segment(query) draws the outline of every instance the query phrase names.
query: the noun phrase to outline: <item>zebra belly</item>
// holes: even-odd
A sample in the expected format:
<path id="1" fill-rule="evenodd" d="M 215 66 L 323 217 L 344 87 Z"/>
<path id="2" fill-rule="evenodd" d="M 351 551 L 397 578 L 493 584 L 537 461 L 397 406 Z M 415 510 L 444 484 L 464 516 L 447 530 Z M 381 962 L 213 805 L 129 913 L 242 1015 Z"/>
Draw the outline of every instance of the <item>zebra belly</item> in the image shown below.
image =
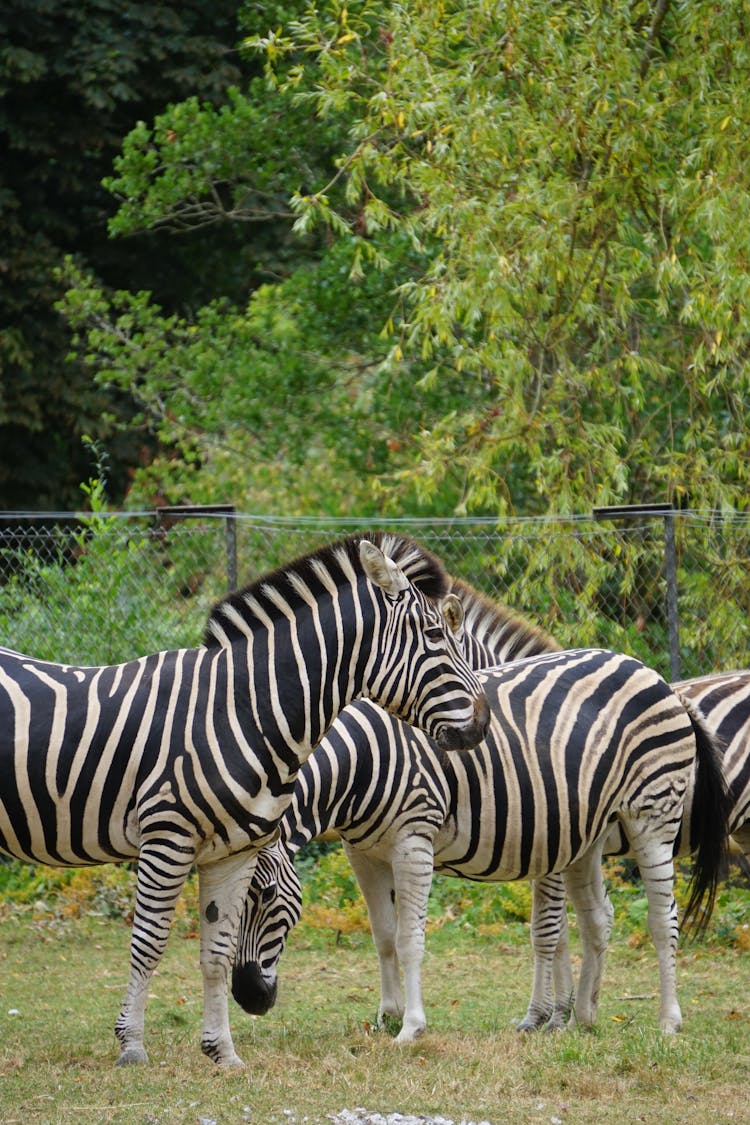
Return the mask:
<path id="1" fill-rule="evenodd" d="M 125 818 L 105 802 L 90 804 L 79 799 L 77 794 L 53 795 L 45 791 L 43 803 L 37 790 L 32 801 L 28 796 L 21 802 L 11 803 L 5 794 L 0 795 L 0 851 L 19 859 L 54 866 L 78 866 L 129 861 L 138 855 L 138 836 L 133 810 Z"/>

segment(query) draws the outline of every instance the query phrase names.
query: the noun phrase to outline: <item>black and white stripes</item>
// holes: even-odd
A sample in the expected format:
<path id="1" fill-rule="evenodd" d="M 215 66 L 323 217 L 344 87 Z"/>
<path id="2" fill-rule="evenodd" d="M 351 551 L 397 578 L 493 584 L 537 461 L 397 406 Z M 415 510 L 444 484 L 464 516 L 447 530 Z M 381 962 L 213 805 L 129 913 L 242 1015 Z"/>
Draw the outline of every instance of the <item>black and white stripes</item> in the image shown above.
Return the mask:
<path id="1" fill-rule="evenodd" d="M 673 848 L 689 783 L 700 760 L 706 789 L 695 796 L 699 806 L 712 798 L 720 815 L 710 824 L 701 819 L 697 890 L 710 899 L 717 879 L 725 830 L 723 785 L 715 747 L 702 726 L 660 676 L 633 658 L 601 650 L 579 650 L 535 656 L 487 671 L 483 679 L 493 715 L 487 739 L 473 753 L 450 759 L 420 733 L 405 728 L 363 700 L 346 709 L 301 771 L 292 802 L 279 828 L 290 852 L 325 829 L 338 829 L 365 896 L 381 967 L 381 1015 L 404 1016 L 398 1041 L 409 1041 L 425 1027 L 420 981 L 426 902 L 433 870 L 476 880 L 501 881 L 566 872 L 569 890 L 579 910 L 591 977 L 576 1013 L 582 1023 L 594 1022 L 601 962 L 611 919 L 601 877 L 601 848 L 611 822 L 621 824 L 637 854 L 649 900 L 649 917 L 659 951 L 662 985 L 660 1024 L 672 1032 L 682 1021 L 673 983 L 677 925 L 673 893 Z M 473 660 L 486 658 L 488 638 L 505 635 L 486 625 L 493 618 L 485 601 L 473 616 L 470 591 L 464 589 L 467 644 L 474 640 Z M 240 1004 L 250 1003 L 238 960 L 234 993 Z M 548 640 L 539 634 L 529 640 L 541 648 Z M 474 620 L 482 631 L 478 640 L 469 631 Z M 405 1003 L 402 994 L 398 966 L 404 971 Z"/>
<path id="2" fill-rule="evenodd" d="M 731 834 L 735 849 L 750 858 L 750 671 L 742 670 L 729 673 L 719 673 L 677 683 L 672 686 L 683 701 L 694 710 L 703 725 L 718 739 L 722 756 L 722 770 L 729 797 L 728 830 Z M 569 1017 L 575 992 L 568 940 L 565 876 L 551 875 L 534 882 L 533 895 L 532 941 L 534 949 L 534 984 L 527 1012 L 519 1026 L 523 1030 L 563 1027 Z M 695 776 L 692 775 L 687 791 L 682 822 L 674 844 L 676 856 L 688 857 L 700 841 L 700 803 L 695 800 Z M 604 853 L 610 855 L 631 855 L 630 842 L 619 823 L 611 826 L 603 845 Z M 582 994 L 590 975 L 585 964 L 578 989 L 579 1003 L 584 1006 L 592 1002 Z"/>
<path id="3" fill-rule="evenodd" d="M 123 1063 L 144 1061 L 143 1024 L 148 981 L 164 948 L 174 908 L 191 865 L 198 864 L 201 914 L 201 961 L 205 993 L 202 1049 L 219 1063 L 238 1064 L 229 1030 L 226 993 L 240 910 L 255 867 L 257 848 L 270 839 L 290 798 L 298 768 L 342 707 L 360 694 L 376 699 L 410 722 L 422 724 L 439 743 L 458 750 L 475 744 L 485 733 L 488 711 L 479 683 L 461 655 L 440 607 L 448 582 L 440 563 L 410 540 L 378 535 L 370 541 L 354 537 L 293 563 L 218 604 L 209 619 L 204 646 L 148 656 L 113 667 L 74 667 L 41 662 L 5 649 L 0 652 L 0 849 L 20 858 L 65 866 L 139 859 L 129 987 L 116 1027 Z"/>

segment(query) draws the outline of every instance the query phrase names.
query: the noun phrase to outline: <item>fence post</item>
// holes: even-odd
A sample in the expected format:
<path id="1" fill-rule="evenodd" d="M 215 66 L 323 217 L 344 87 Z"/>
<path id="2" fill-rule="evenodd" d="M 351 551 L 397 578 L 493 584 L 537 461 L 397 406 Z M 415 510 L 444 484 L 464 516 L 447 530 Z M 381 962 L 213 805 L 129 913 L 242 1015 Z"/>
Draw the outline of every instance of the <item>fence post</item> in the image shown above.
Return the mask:
<path id="1" fill-rule="evenodd" d="M 227 511 L 225 522 L 226 554 L 227 562 L 227 583 L 229 592 L 236 590 L 238 586 L 237 534 L 236 511 L 232 504 L 231 509 Z"/>
<path id="2" fill-rule="evenodd" d="M 608 506 L 593 509 L 593 517 L 599 521 L 621 519 L 652 518 L 662 517 L 664 521 L 665 545 L 665 562 L 664 567 L 667 592 L 666 604 L 670 666 L 670 678 L 675 681 L 680 679 L 679 623 L 678 610 L 677 569 L 674 530 L 674 510 L 671 503 L 665 504 L 653 504 Z"/>
<path id="3" fill-rule="evenodd" d="M 665 574 L 667 590 L 667 613 L 670 655 L 670 677 L 673 682 L 679 680 L 681 672 L 679 640 L 679 626 L 677 580 L 677 565 L 674 530 L 674 515 L 671 509 L 664 517 L 665 549 Z"/>
<path id="4" fill-rule="evenodd" d="M 211 517 L 224 516 L 225 525 L 226 565 L 227 585 L 230 592 L 236 589 L 238 584 L 237 569 L 236 507 L 232 504 L 186 505 L 174 506 L 160 506 L 156 508 L 157 518 L 182 519 L 195 519 L 205 516 Z"/>

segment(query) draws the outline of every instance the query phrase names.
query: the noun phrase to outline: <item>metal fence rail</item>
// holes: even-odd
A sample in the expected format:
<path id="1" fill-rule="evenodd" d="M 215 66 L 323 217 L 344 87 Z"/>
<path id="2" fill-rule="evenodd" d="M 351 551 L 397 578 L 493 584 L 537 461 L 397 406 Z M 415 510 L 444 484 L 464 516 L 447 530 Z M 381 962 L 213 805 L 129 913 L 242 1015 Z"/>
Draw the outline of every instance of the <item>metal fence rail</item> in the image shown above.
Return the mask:
<path id="1" fill-rule="evenodd" d="M 344 534 L 380 529 L 410 534 L 436 553 L 453 573 L 540 624 L 565 645 L 600 645 L 634 653 L 672 679 L 750 665 L 750 519 L 713 512 L 676 512 L 665 506 L 598 510 L 590 515 L 516 519 L 350 520 L 268 517 L 238 513 L 228 504 L 204 508 L 165 508 L 150 512 L 88 516 L 72 513 L 0 513 L 0 643 L 43 658 L 80 663 L 107 663 L 160 649 L 199 644 L 210 606 L 229 589 L 250 582 L 267 571 Z"/>

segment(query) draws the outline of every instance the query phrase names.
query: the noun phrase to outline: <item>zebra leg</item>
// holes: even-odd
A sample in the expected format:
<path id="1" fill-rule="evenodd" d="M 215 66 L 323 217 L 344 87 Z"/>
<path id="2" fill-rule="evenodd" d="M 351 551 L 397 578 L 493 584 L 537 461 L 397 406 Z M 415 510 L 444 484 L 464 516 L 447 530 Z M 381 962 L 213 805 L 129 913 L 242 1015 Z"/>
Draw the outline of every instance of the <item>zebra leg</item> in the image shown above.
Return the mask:
<path id="1" fill-rule="evenodd" d="M 135 909 L 130 946 L 130 977 L 125 999 L 115 1026 L 115 1033 L 122 1049 L 117 1061 L 118 1066 L 149 1062 L 143 1043 L 145 1010 L 150 979 L 164 951 L 175 907 L 190 869 L 193 857 L 192 848 L 189 856 L 176 844 L 156 841 L 143 844 L 139 853 Z"/>
<path id="2" fill-rule="evenodd" d="M 201 1050 L 218 1065 L 243 1067 L 243 1063 L 235 1051 L 230 1031 L 228 1008 L 228 985 L 236 950 L 240 918 L 257 861 L 257 852 L 241 852 L 199 868 L 200 940 L 200 959 L 204 992 L 203 1027 L 201 1043 Z"/>
<path id="3" fill-rule="evenodd" d="M 400 1021 L 403 1014 L 403 995 L 401 986 L 400 969 L 396 945 L 397 921 L 393 872 L 391 864 L 351 847 L 343 840 L 344 847 L 366 902 L 372 934 L 378 957 L 380 974 L 380 997 L 377 1021 L 379 1026 L 383 1026 L 386 1017 L 391 1017 Z"/>
<path id="4" fill-rule="evenodd" d="M 563 1028 L 569 1022 L 574 1003 L 575 991 L 569 944 L 569 929 L 567 911 L 564 907 L 561 914 L 558 941 L 554 956 L 553 967 L 554 1005 L 552 1018 L 546 1027 L 549 1031 Z"/>
<path id="5" fill-rule="evenodd" d="M 587 1027 L 593 1026 L 596 1021 L 602 972 L 611 930 L 613 911 L 603 879 L 601 865 L 601 846 L 597 845 L 566 869 L 564 875 L 566 887 L 576 912 L 582 947 L 582 964 L 577 994 L 570 1022 Z"/>
<path id="6" fill-rule="evenodd" d="M 421 972 L 425 946 L 425 932 L 427 905 L 434 871 L 434 851 L 432 838 L 416 835 L 411 835 L 394 848 L 392 861 L 398 914 L 396 943 L 398 956 L 403 972 L 405 999 L 404 1016 L 401 1029 L 395 1040 L 397 1044 L 411 1043 L 426 1029 L 427 1023 L 422 999 Z"/>
<path id="7" fill-rule="evenodd" d="M 648 928 L 656 949 L 660 982 L 660 1030 L 668 1035 L 679 1031 L 682 1025 L 682 1017 L 676 990 L 676 953 L 679 933 L 677 908 L 674 896 L 673 825 L 671 831 L 660 832 L 658 839 L 653 837 L 653 824 L 630 820 L 625 824 L 632 851 L 638 865 L 648 902 Z"/>
<path id="8" fill-rule="evenodd" d="M 517 1025 L 518 1031 L 534 1031 L 544 1026 L 548 1031 L 563 1028 L 570 1013 L 572 989 L 572 974 L 568 973 L 570 980 L 563 978 L 564 994 L 558 993 L 558 951 L 560 936 L 565 925 L 565 951 L 567 955 L 567 927 L 565 886 L 561 875 L 553 874 L 532 881 L 532 901 L 531 940 L 534 957 L 534 971 L 532 993 L 525 1017 Z M 556 997 L 553 1006 L 552 989 L 553 974 L 555 975 Z"/>

